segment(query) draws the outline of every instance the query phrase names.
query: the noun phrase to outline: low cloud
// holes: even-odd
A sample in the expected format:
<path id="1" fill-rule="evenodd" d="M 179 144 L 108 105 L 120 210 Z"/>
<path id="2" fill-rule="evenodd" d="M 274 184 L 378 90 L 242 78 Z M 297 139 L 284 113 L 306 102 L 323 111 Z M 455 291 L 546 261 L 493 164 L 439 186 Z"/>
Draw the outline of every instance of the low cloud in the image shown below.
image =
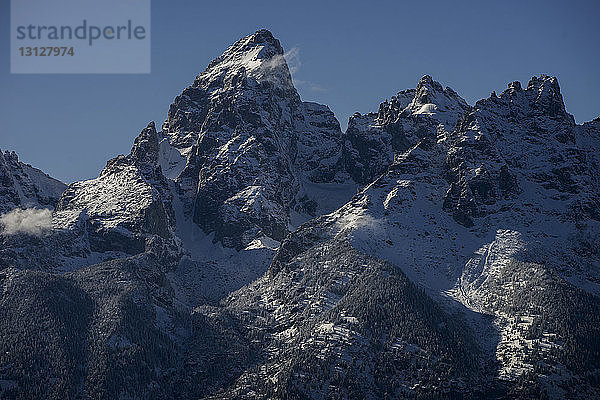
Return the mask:
<path id="1" fill-rule="evenodd" d="M 47 209 L 40 209 L 31 208 L 27 209 L 14 209 L 4 214 L 0 215 L 0 219 L 1 233 L 7 235 L 12 235 L 22 233 L 36 236 L 40 236 L 47 232 L 52 228 L 51 211 Z"/>
<path id="2" fill-rule="evenodd" d="M 326 92 L 327 89 L 313 82 L 305 80 L 298 79 L 296 75 L 302 65 L 300 57 L 300 49 L 297 47 L 293 47 L 283 55 L 276 55 L 261 65 L 262 71 L 266 79 L 269 79 L 271 74 L 274 69 L 281 68 L 286 64 L 292 77 L 295 86 L 305 88 L 303 89 L 318 92 Z"/>
<path id="3" fill-rule="evenodd" d="M 272 69 L 282 68 L 286 63 L 289 71 L 292 75 L 296 73 L 300 67 L 301 64 L 299 56 L 299 50 L 296 46 L 287 52 L 283 55 L 277 54 L 273 56 L 268 60 L 263 62 L 260 68 L 266 73 L 270 73 Z"/>
<path id="4" fill-rule="evenodd" d="M 297 79 L 293 78 L 295 86 L 300 86 L 308 89 L 309 90 L 317 92 L 324 92 L 328 91 L 327 89 L 312 82 Z"/>
<path id="5" fill-rule="evenodd" d="M 285 59 L 291 74 L 293 75 L 299 70 L 301 65 L 300 56 L 300 51 L 298 47 L 293 47 L 283 55 Z"/>
<path id="6" fill-rule="evenodd" d="M 297 79 L 295 75 L 299 70 L 302 64 L 300 57 L 300 50 L 298 47 L 294 47 L 284 54 L 284 57 L 287 63 L 295 85 L 300 86 L 311 91 L 320 92 L 326 92 L 327 89 L 313 82 L 299 79 Z"/>

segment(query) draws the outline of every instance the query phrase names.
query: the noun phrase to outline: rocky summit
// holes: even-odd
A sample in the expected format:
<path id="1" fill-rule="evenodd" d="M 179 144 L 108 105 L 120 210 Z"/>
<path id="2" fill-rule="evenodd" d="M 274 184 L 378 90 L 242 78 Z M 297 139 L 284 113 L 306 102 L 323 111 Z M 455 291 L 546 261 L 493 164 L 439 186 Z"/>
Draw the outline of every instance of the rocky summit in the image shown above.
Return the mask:
<path id="1" fill-rule="evenodd" d="M 556 77 L 534 76 L 526 86 L 512 82 L 505 91 L 470 105 L 455 91 L 425 74 L 414 89 L 400 91 L 369 114 L 353 114 L 344 133 L 329 107 L 300 100 L 279 41 L 264 29 L 235 42 L 175 98 L 161 127 L 151 121 L 135 139 L 130 153 L 112 158 L 97 178 L 64 185 L 5 151 L 0 158 L 0 399 L 148 399 L 311 398 L 318 399 L 391 398 L 592 399 L 600 396 L 600 118 L 579 126 L 567 111 Z"/>

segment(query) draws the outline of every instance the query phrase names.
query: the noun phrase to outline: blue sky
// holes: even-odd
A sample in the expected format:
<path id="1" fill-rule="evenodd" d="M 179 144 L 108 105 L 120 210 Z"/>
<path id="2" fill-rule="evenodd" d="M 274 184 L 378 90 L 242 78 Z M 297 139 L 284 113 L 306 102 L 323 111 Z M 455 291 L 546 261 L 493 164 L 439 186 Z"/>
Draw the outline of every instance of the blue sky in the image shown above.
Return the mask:
<path id="1" fill-rule="evenodd" d="M 500 93 L 510 81 L 519 80 L 525 85 L 531 76 L 544 73 L 558 77 L 568 110 L 580 123 L 600 116 L 600 25 L 597 21 L 600 10 L 599 1 L 415 1 L 361 2 L 305 1 L 293 3 L 281 1 L 152 1 L 152 73 L 145 75 L 11 75 L 9 64 L 9 0 L 0 0 L 0 83 L 0 149 L 16 151 L 23 160 L 66 182 L 96 177 L 109 158 L 128 153 L 134 138 L 153 119 L 161 126 L 172 101 L 209 63 L 237 39 L 263 27 L 271 30 L 287 50 L 296 49 L 300 63 L 294 76 L 301 98 L 330 105 L 344 128 L 351 113 L 376 111 L 380 102 L 401 90 L 415 86 L 421 75 L 429 74 L 444 85 L 452 87 L 471 104 L 495 90 Z"/>

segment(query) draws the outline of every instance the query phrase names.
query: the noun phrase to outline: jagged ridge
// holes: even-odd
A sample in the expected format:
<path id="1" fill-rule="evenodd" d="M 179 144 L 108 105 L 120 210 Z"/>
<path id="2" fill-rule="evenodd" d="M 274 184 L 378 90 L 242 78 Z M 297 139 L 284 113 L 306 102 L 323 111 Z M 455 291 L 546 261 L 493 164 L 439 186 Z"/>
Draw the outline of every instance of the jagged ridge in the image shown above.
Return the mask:
<path id="1" fill-rule="evenodd" d="M 328 107 L 301 101 L 294 88 L 279 42 L 264 29 L 235 43 L 176 98 L 159 133 L 152 122 L 137 138 L 129 155 L 111 159 L 97 179 L 72 184 L 61 197 L 53 217 L 55 228 L 48 237 L 3 237 L 2 265 L 27 269 L 76 270 L 65 275 L 3 267 L 0 277 L 3 346 L 0 350 L 0 378 L 8 395 L 39 395 L 41 386 L 53 386 L 48 398 L 68 389 L 74 397 L 300 397 L 478 397 L 492 394 L 498 398 L 597 397 L 600 346 L 598 286 L 600 270 L 598 200 L 600 119 L 578 126 L 564 106 L 556 78 L 535 76 L 524 89 L 515 82 L 504 92 L 470 106 L 455 92 L 425 75 L 416 86 L 381 104 L 377 113 L 352 116 L 345 136 Z M 60 355 L 54 361 L 58 379 L 31 360 L 52 358 L 50 351 Z M 79 316 L 70 323 L 60 324 L 65 310 Z M 46 300 L 48 306 L 31 312 L 34 324 L 24 314 Z M 20 291 L 29 300 L 19 307 Z"/>

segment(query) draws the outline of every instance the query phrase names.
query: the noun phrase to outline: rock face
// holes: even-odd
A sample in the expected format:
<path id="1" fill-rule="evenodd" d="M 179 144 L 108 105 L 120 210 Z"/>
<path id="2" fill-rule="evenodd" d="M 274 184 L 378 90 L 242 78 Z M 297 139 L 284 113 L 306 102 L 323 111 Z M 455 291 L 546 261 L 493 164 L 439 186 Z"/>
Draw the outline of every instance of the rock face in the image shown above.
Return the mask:
<path id="1" fill-rule="evenodd" d="M 41 171 L 27 164 L 20 162 L 16 153 L 5 151 L 3 154 L 0 150 L 0 213 L 6 212 L 18 207 L 23 208 L 37 207 L 40 208 L 53 208 L 56 204 L 59 197 L 67 186 L 61 182 L 52 178 Z"/>
<path id="2" fill-rule="evenodd" d="M 0 253 L 0 264 L 21 269 L 32 269 L 67 271 L 106 260 L 151 251 L 161 255 L 166 264 L 175 263 L 181 252 L 174 233 L 175 217 L 171 206 L 172 198 L 169 184 L 163 175 L 158 160 L 159 153 L 158 138 L 154 123 L 150 123 L 136 139 L 130 154 L 126 156 L 119 156 L 109 161 L 98 178 L 74 183 L 63 189 L 52 214 L 53 230 L 40 237 L 24 235 L 5 235 L 1 237 L 4 246 Z"/>
<path id="3" fill-rule="evenodd" d="M 328 108 L 314 103 L 303 103 L 296 92 L 279 42 L 267 31 L 260 31 L 236 42 L 220 57 L 213 61 L 175 101 L 171 107 L 162 134 L 168 138 L 169 144 L 187 158 L 185 168 L 174 178 L 181 183 L 188 196 L 186 213 L 193 215 L 193 220 L 207 233 L 214 232 L 216 240 L 230 247 L 243 248 L 254 239 L 263 235 L 279 241 L 287 234 L 291 210 L 308 211 L 299 199 L 305 183 L 341 182 L 348 179 L 341 173 L 342 134 L 337 120 Z"/>
<path id="4" fill-rule="evenodd" d="M 85 225 L 85 232 L 91 251 L 100 252 L 116 251 L 131 254 L 136 254 L 145 251 L 152 241 L 159 238 L 167 240 L 173 237 L 174 213 L 171 207 L 169 184 L 163 175 L 158 160 L 159 154 L 158 137 L 154 123 L 150 123 L 135 140 L 131 153 L 127 156 L 119 156 L 109 161 L 97 179 L 74 183 L 68 187 L 59 200 L 54 215 L 54 223 L 57 228 L 74 230 L 81 224 Z"/>
<path id="5" fill-rule="evenodd" d="M 378 113 L 372 113 L 365 115 L 355 114 L 350 118 L 346 134 L 345 151 L 346 168 L 355 180 L 363 184 L 367 184 L 386 171 L 387 167 L 393 163 L 395 154 L 403 153 L 424 137 L 428 136 L 436 140 L 438 135 L 444 135 L 452 131 L 459 118 L 470 108 L 464 100 L 450 88 L 444 88 L 426 74 L 419 82 L 416 88 L 403 91 L 380 105 Z"/>
<path id="6" fill-rule="evenodd" d="M 500 200 L 510 198 L 525 190 L 525 181 L 557 192 L 543 191 L 535 195 L 535 202 L 547 209 L 542 197 L 574 201 L 583 193 L 582 186 L 590 187 L 588 193 L 597 193 L 598 187 L 596 183 L 597 165 L 584 161 L 593 157 L 591 149 L 577 146 L 577 133 L 582 127 L 577 127 L 572 116 L 566 112 L 556 78 L 542 76 L 532 78 L 525 90 L 519 83 L 513 83 L 498 97 L 494 96 L 477 102 L 473 110 L 461 122 L 447 158 L 447 172 L 451 186 L 445 201 L 445 208 L 451 212 L 459 222 L 466 226 L 472 226 L 472 219 L 496 211 Z M 591 199 L 584 198 L 582 203 L 589 204 Z M 472 161 L 477 156 L 477 163 Z"/>
<path id="7" fill-rule="evenodd" d="M 382 390 L 394 397 L 440 393 L 450 397 L 466 392 L 478 398 L 477 389 L 504 398 L 546 395 L 554 398 L 598 396 L 597 383 L 589 384 L 586 377 L 599 369 L 598 290 L 600 258 L 597 250 L 600 226 L 591 209 L 599 197 L 598 176 L 597 120 L 579 127 L 565 111 L 555 77 L 534 77 L 525 90 L 513 83 L 502 95 L 478 102 L 473 109 L 465 108 L 451 131 L 434 115 L 419 115 L 421 131 L 391 155 L 383 173 L 335 213 L 312 220 L 290 235 L 281 245 L 266 278 L 231 295 L 224 308 L 229 312 L 264 314 L 271 309 L 276 344 L 265 350 L 263 367 L 243 375 L 222 397 L 255 391 L 270 397 L 274 393 L 326 396 L 333 391 L 353 398 Z M 399 327 L 386 326 L 382 337 L 371 323 L 369 304 L 385 290 L 385 306 L 401 312 L 394 317 L 378 319 L 378 328 L 394 320 L 428 324 L 416 311 L 407 311 L 405 300 L 394 300 L 398 283 L 386 291 L 389 282 L 405 276 L 444 307 L 438 311 L 426 306 L 437 319 L 462 318 L 462 344 L 438 344 L 430 359 L 455 358 L 449 348 L 467 347 L 459 351 L 477 355 L 479 362 L 455 359 L 449 364 L 465 366 L 443 378 L 443 388 L 421 377 L 418 390 L 408 390 L 410 368 L 387 364 L 386 352 L 402 339 L 393 335 Z M 380 366 L 388 371 L 385 383 L 376 383 L 377 370 L 357 376 L 352 362 L 364 342 L 379 344 L 368 351 L 371 367 Z M 428 328 L 421 331 L 453 338 L 453 325 L 443 322 L 443 332 Z M 399 346 L 390 361 L 414 355 L 414 348 Z M 272 349 L 302 349 L 302 354 L 283 356 Z M 394 120 L 405 125 L 416 118 L 408 112 Z M 369 137 L 383 138 L 385 131 L 371 128 Z M 428 351 L 419 338 L 411 339 L 421 353 Z M 382 259 L 396 267 L 393 271 L 382 270 Z M 372 256 L 361 261 L 361 268 L 355 269 L 351 260 Z M 314 372 L 315 364 L 320 371 L 338 371 L 334 376 Z M 282 377 L 276 384 L 269 381 L 271 376 Z M 424 369 L 434 372 L 435 364 Z"/>
<path id="8" fill-rule="evenodd" d="M 376 113 L 352 115 L 345 135 L 328 107 L 302 101 L 295 90 L 280 43 L 265 29 L 237 41 L 174 100 L 160 132 L 151 122 L 135 140 L 130 153 L 110 160 L 98 178 L 63 186 L 7 153 L 1 157 L 2 211 L 25 206 L 57 205 L 52 213 L 53 230 L 42 235 L 0 235 L 0 398 L 171 398 L 600 398 L 600 118 L 578 126 L 565 108 L 556 77 L 533 77 L 524 90 L 518 82 L 470 107 L 456 92 L 425 75 L 417 84 L 382 103 Z"/>

